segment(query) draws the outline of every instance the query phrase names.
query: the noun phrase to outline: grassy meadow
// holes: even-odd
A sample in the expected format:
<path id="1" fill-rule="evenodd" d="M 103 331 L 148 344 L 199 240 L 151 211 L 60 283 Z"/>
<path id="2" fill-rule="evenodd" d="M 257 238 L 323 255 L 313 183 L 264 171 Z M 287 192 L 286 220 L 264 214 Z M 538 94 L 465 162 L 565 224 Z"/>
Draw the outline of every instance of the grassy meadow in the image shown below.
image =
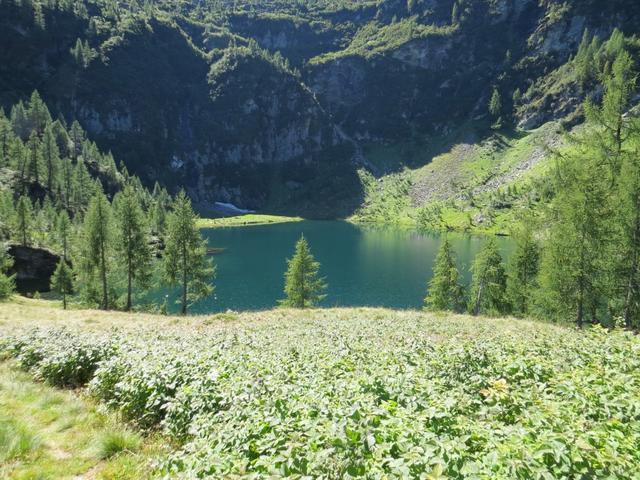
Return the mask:
<path id="1" fill-rule="evenodd" d="M 213 228 L 219 228 L 236 227 L 249 226 L 264 225 L 302 221 L 304 219 L 300 217 L 295 217 L 261 214 L 247 214 L 238 216 L 214 218 L 202 218 L 198 219 L 197 224 L 198 228 L 202 229 Z"/>

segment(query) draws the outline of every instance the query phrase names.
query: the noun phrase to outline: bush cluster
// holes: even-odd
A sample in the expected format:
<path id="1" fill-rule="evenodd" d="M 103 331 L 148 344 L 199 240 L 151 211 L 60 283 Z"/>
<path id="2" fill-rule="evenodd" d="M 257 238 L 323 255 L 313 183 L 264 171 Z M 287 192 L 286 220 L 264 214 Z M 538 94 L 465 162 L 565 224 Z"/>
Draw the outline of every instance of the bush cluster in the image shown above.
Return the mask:
<path id="1" fill-rule="evenodd" d="M 457 318 L 438 321 L 433 317 L 403 314 L 372 318 L 343 318 L 330 323 L 317 320 L 271 322 L 191 329 L 176 327 L 164 332 L 140 327 L 102 333 L 62 329 L 29 331 L 4 340 L 3 348 L 27 369 L 54 385 L 77 386 L 87 383 L 90 393 L 143 429 L 158 429 L 181 445 L 161 467 L 167 475 L 268 478 L 294 476 L 321 478 L 432 478 L 440 475 L 449 478 L 632 478 L 640 466 L 640 339 L 632 334 L 595 327 L 583 332 L 561 327 L 525 322 Z"/>

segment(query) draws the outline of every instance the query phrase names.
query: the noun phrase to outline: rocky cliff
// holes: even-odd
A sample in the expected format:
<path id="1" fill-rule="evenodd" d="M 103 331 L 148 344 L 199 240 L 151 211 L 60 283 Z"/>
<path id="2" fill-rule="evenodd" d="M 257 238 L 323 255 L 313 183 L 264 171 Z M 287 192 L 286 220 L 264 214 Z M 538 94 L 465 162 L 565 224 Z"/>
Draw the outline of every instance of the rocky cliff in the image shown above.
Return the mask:
<path id="1" fill-rule="evenodd" d="M 363 192 L 355 170 L 364 166 L 376 174 L 380 161 L 367 155 L 373 145 L 388 146 L 450 137 L 460 125 L 470 122 L 489 125 L 486 106 L 493 89 L 501 91 L 503 118 L 526 129 L 550 120 L 573 114 L 590 90 L 571 82 L 561 86 L 557 73 L 575 54 L 586 30 L 604 40 L 618 27 L 629 37 L 640 25 L 640 5 L 633 0 L 597 1 L 519 0 L 390 0 L 379 2 L 346 2 L 339 8 L 305 6 L 294 2 L 268 2 L 260 12 L 241 1 L 235 10 L 209 13 L 168 3 L 146 9 L 112 12 L 101 2 L 87 1 L 51 8 L 48 3 L 0 0 L 0 102 L 9 105 L 37 88 L 51 107 L 69 118 L 77 118 L 103 149 L 112 149 L 116 158 L 148 182 L 158 180 L 173 188 L 183 184 L 202 208 L 218 200 L 253 209 L 265 208 L 319 216 L 346 215 L 359 205 Z M 402 169 L 407 159 L 386 157 L 384 170 Z M 511 101 L 517 89 L 525 100 Z"/>

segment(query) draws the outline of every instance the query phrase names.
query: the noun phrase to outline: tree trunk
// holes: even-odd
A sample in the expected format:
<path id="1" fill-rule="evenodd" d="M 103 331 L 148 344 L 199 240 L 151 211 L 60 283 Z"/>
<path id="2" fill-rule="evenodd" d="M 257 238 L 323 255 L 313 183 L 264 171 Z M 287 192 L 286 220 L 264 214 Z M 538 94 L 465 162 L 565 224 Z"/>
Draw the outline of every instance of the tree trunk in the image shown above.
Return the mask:
<path id="1" fill-rule="evenodd" d="M 66 310 L 67 308 L 66 292 L 67 291 L 63 290 L 63 309 Z"/>
<path id="2" fill-rule="evenodd" d="M 632 246 L 631 265 L 628 277 L 623 316 L 626 328 L 632 328 L 632 306 L 634 298 L 634 294 L 637 292 L 636 277 L 638 269 L 638 245 L 640 242 L 640 212 L 637 210 L 640 205 L 636 205 L 636 211 L 635 226 L 632 241 Z"/>
<path id="3" fill-rule="evenodd" d="M 579 287 L 578 304 L 577 312 L 576 323 L 579 328 L 582 328 L 584 315 L 584 289 L 583 280 L 581 276 L 579 283 Z"/>
<path id="4" fill-rule="evenodd" d="M 105 253 L 104 236 L 104 232 L 100 232 L 102 233 L 100 241 L 101 268 L 102 286 L 103 292 L 102 307 L 103 311 L 108 309 L 108 296 L 107 287 L 106 264 Z"/>
<path id="5" fill-rule="evenodd" d="M 128 283 L 127 296 L 126 311 L 130 311 L 132 307 L 132 275 L 131 258 L 129 258 L 128 261 Z"/>
<path id="6" fill-rule="evenodd" d="M 481 282 L 479 286 L 474 309 L 473 313 L 476 317 L 479 314 L 482 297 L 483 290 L 484 286 L 484 281 L 481 281 Z"/>
<path id="7" fill-rule="evenodd" d="M 183 279 L 183 286 L 182 303 L 182 307 L 181 311 L 183 315 L 187 315 L 187 258 L 186 245 L 184 242 L 182 247 Z"/>

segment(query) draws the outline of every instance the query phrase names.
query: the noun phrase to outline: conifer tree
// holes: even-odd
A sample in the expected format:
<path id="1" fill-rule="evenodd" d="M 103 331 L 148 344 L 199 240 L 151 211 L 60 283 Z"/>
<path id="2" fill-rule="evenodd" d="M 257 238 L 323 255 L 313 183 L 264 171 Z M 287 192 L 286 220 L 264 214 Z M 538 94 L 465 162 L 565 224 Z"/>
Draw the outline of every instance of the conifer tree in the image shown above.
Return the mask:
<path id="1" fill-rule="evenodd" d="M 296 244 L 293 258 L 287 260 L 288 267 L 285 276 L 285 281 L 284 292 L 287 297 L 279 302 L 283 306 L 297 308 L 303 308 L 312 307 L 316 305 L 327 296 L 321 293 L 326 289 L 327 286 L 324 278 L 319 277 L 320 264 L 316 261 L 311 252 L 307 241 L 302 235 Z"/>
<path id="2" fill-rule="evenodd" d="M 145 222 L 144 215 L 136 194 L 131 186 L 126 186 L 124 190 L 115 196 L 113 206 L 116 223 L 116 234 L 115 249 L 118 254 L 118 261 L 126 272 L 127 282 L 127 297 L 125 309 L 129 311 L 132 306 L 132 294 L 134 281 L 141 287 L 147 287 L 151 277 L 151 253 L 148 243 L 147 226 Z"/>
<path id="3" fill-rule="evenodd" d="M 55 177 L 60 157 L 59 151 L 53 131 L 52 125 L 50 123 L 45 127 L 42 142 L 42 154 L 46 168 L 46 180 L 47 192 L 52 196 Z"/>
<path id="4" fill-rule="evenodd" d="M 477 255 L 471 268 L 472 276 L 472 280 L 468 305 L 469 312 L 475 315 L 481 314 L 500 314 L 505 313 L 506 309 L 505 295 L 506 283 L 506 276 L 501 257 L 497 244 L 493 238 L 490 238 Z"/>
<path id="5" fill-rule="evenodd" d="M 51 289 L 56 292 L 62 295 L 63 305 L 63 309 L 67 310 L 67 296 L 73 293 L 73 273 L 71 268 L 67 263 L 64 258 L 61 258 L 51 279 Z"/>
<path id="6" fill-rule="evenodd" d="M 28 181 L 39 183 L 40 179 L 40 171 L 39 167 L 40 159 L 40 141 L 35 131 L 32 131 L 28 143 L 29 156 L 28 171 Z"/>
<path id="7" fill-rule="evenodd" d="M 13 265 L 13 260 L 8 254 L 6 245 L 0 243 L 0 300 L 4 300 L 10 297 L 15 289 L 15 284 L 14 282 L 15 276 L 7 274 L 9 270 Z"/>
<path id="8" fill-rule="evenodd" d="M 622 168 L 619 199 L 619 205 L 620 211 L 619 216 L 620 234 L 616 273 L 621 279 L 622 315 L 626 328 L 640 329 L 640 122 L 638 122 L 634 148 L 625 158 Z"/>
<path id="9" fill-rule="evenodd" d="M 15 231 L 15 235 L 22 246 L 29 246 L 31 242 L 33 225 L 34 221 L 33 214 L 33 207 L 31 201 L 28 196 L 23 195 L 17 200 L 14 219 Z"/>
<path id="10" fill-rule="evenodd" d="M 550 212 L 551 225 L 542 258 L 540 280 L 541 290 L 536 303 L 544 314 L 555 317 L 574 316 L 577 326 L 582 326 L 588 315 L 592 322 L 602 322 L 609 314 L 610 302 L 616 293 L 619 274 L 615 269 L 617 225 L 611 220 L 624 202 L 615 198 L 616 186 L 625 154 L 625 145 L 630 135 L 629 122 L 624 116 L 635 80 L 629 55 L 622 51 L 609 72 L 603 77 L 604 95 L 601 105 L 585 103 L 586 129 L 569 138 L 569 146 L 558 154 L 555 182 L 556 196 L 552 203 Z"/>
<path id="11" fill-rule="evenodd" d="M 44 102 L 37 91 L 34 91 L 31 96 L 29 103 L 28 116 L 31 130 L 36 132 L 36 134 L 41 135 L 44 131 L 47 124 L 51 123 L 51 118 L 50 113 Z"/>
<path id="12" fill-rule="evenodd" d="M 530 309 L 532 296 L 535 290 L 539 265 L 540 247 L 534 236 L 533 230 L 531 226 L 532 219 L 528 217 L 521 221 L 511 234 L 515 244 L 515 250 L 511 255 L 507 268 L 507 298 L 514 314 L 523 316 L 528 314 Z"/>
<path id="13" fill-rule="evenodd" d="M 197 217 L 185 192 L 181 191 L 176 198 L 173 208 L 167 219 L 166 246 L 163 255 L 163 263 L 165 279 L 169 285 L 181 287 L 181 313 L 186 315 L 189 304 L 197 300 L 210 295 L 213 291 L 212 282 L 215 276 L 215 268 L 211 260 L 207 258 L 206 243 L 202 237 L 196 225 Z"/>
<path id="14" fill-rule="evenodd" d="M 12 107 L 10 118 L 11 116 L 11 123 L 13 131 L 22 141 L 26 140 L 29 136 L 31 132 L 30 124 L 26 109 L 25 108 L 24 103 L 21 101 Z"/>
<path id="15" fill-rule="evenodd" d="M 96 274 L 99 280 L 101 292 L 100 309 L 109 309 L 109 291 L 108 278 L 110 265 L 113 233 L 111 206 L 103 193 L 97 191 L 91 199 L 84 219 L 83 230 L 83 249 L 82 266 L 83 272 L 90 281 Z"/>
<path id="16" fill-rule="evenodd" d="M 71 129 L 69 133 L 69 136 L 72 143 L 71 153 L 73 161 L 76 161 L 82 151 L 82 145 L 85 138 L 85 134 L 82 128 L 78 122 L 75 119 L 71 126 Z"/>
<path id="17" fill-rule="evenodd" d="M 426 308 L 430 310 L 439 311 L 449 310 L 450 311 L 458 311 L 463 306 L 464 298 L 464 290 L 462 286 L 459 282 L 459 273 L 456 264 L 456 260 L 449 241 L 445 236 L 440 246 L 435 263 L 433 277 L 429 283 L 427 295 L 424 302 Z"/>
<path id="18" fill-rule="evenodd" d="M 59 244 L 62 250 L 62 258 L 68 261 L 70 257 L 69 254 L 69 247 L 72 227 L 70 219 L 66 211 L 62 210 L 58 215 L 56 221 L 56 236 Z"/>
<path id="19" fill-rule="evenodd" d="M 496 86 L 495 88 L 494 86 L 491 98 L 489 104 L 489 112 L 494 119 L 499 119 L 502 109 L 502 102 L 500 93 Z"/>

